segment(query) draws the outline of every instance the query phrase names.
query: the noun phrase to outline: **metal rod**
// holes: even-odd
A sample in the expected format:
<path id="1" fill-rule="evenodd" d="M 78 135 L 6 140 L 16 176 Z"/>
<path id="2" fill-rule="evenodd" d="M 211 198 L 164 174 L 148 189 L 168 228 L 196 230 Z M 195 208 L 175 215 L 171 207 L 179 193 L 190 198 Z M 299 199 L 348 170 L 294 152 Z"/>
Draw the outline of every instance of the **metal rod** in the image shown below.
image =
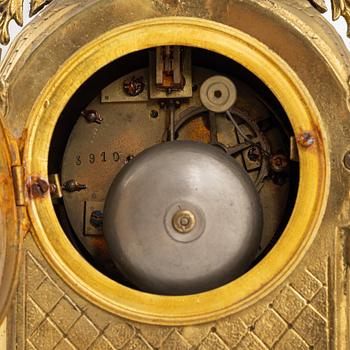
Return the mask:
<path id="1" fill-rule="evenodd" d="M 242 131 L 229 110 L 227 110 L 226 114 L 227 114 L 229 118 L 235 127 L 236 129 L 243 139 L 249 143 L 251 143 L 251 141 Z"/>
<path id="2" fill-rule="evenodd" d="M 229 110 L 227 110 L 226 113 L 229 118 L 235 127 L 237 131 L 245 141 L 247 143 L 255 146 L 259 148 L 262 152 L 264 156 L 269 157 L 272 155 L 264 149 L 259 143 L 254 142 L 245 135 L 242 131 L 238 124 Z"/>
<path id="3" fill-rule="evenodd" d="M 209 112 L 210 133 L 211 143 L 211 144 L 215 145 L 218 143 L 217 132 L 216 115 L 214 112 Z"/>
<path id="4" fill-rule="evenodd" d="M 169 106 L 170 118 L 170 140 L 171 142 L 175 140 L 175 113 L 176 107 L 174 102 L 172 101 L 171 101 Z"/>

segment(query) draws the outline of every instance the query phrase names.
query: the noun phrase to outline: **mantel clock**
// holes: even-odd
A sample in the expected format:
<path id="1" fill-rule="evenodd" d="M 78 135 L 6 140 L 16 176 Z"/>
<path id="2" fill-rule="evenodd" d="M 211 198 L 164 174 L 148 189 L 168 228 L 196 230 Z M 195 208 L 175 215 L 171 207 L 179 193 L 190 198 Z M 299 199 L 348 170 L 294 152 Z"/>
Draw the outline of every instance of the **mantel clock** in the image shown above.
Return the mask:
<path id="1" fill-rule="evenodd" d="M 12 42 L 0 66 L 0 320 L 3 324 L 0 336 L 0 348 L 37 350 L 172 349 L 349 349 L 350 181 L 350 55 L 334 29 L 320 14 L 328 10 L 323 0 L 264 1 L 260 0 L 131 0 L 31 0 L 30 15 L 35 16 Z M 12 20 L 23 26 L 23 0 L 0 0 L 0 43 L 10 43 L 9 25 Z M 332 0 L 333 20 L 342 16 L 350 23 L 350 5 L 348 0 Z"/>

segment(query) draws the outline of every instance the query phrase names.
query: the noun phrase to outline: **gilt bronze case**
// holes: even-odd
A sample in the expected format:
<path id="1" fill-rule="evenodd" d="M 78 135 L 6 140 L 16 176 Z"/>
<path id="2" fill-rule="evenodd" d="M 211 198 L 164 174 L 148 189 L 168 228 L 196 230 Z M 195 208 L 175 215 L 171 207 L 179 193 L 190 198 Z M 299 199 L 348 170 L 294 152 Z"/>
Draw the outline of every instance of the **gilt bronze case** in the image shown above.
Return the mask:
<path id="1" fill-rule="evenodd" d="M 55 0 L 51 1 L 32 1 L 32 14 L 38 14 L 14 40 L 0 66 L 0 248 L 0 312 L 3 328 L 0 338 L 6 349 L 281 349 L 349 349 L 349 345 L 350 163 L 350 126 L 349 53 L 336 32 L 320 13 L 326 9 L 323 1 L 201 0 L 184 1 L 166 0 Z M 286 146 L 290 173 L 296 189 L 288 215 L 277 238 L 267 238 L 265 252 L 237 278 L 196 293 L 160 293 L 137 287 L 106 258 L 109 249 L 102 237 L 100 223 L 103 204 L 97 189 L 88 199 L 83 196 L 95 185 L 104 190 L 103 178 L 138 161 L 138 153 L 156 143 L 190 136 L 197 141 L 211 143 L 206 122 L 207 114 L 197 123 L 182 133 L 171 129 L 172 106 L 168 99 L 178 104 L 176 115 L 184 117 L 200 103 L 200 85 L 208 76 L 220 74 L 224 68 L 237 74 L 238 109 L 256 117 L 252 123 L 246 122 L 246 114 L 237 117 L 235 142 L 251 144 L 243 126 L 256 132 L 257 137 L 266 130 L 259 118 L 267 108 L 278 116 Z M 263 166 L 263 159 L 268 153 L 269 159 L 264 177 L 271 181 L 270 195 L 273 187 L 286 185 L 280 174 L 285 160 L 265 133 L 254 147 L 260 156 L 254 159 L 254 152 L 240 155 L 241 162 L 253 172 Z M 183 55 L 182 67 L 174 68 L 174 84 L 159 79 L 159 58 L 156 48 L 175 48 L 172 56 Z M 3 43 L 9 42 L 8 23 L 12 18 L 21 24 L 22 9 L 18 1 L 0 1 L 0 38 Z M 219 146 L 227 151 L 223 141 L 232 126 L 229 115 L 218 122 Z M 349 19 L 348 2 L 333 0 L 334 19 L 342 15 Z M 183 210 L 178 235 L 185 234 L 189 219 L 195 221 L 191 210 Z M 107 132 L 113 128 L 112 117 L 124 113 L 117 140 Z M 108 126 L 91 152 L 88 145 L 106 122 Z M 262 198 L 262 208 L 270 214 L 264 218 L 265 224 L 280 208 L 266 209 L 268 201 Z M 141 218 L 135 212 L 128 227 Z M 81 227 L 81 236 L 70 235 L 77 227 Z M 182 71 L 185 81 L 177 78 L 176 68 Z M 284 203 L 287 194 L 281 192 L 278 203 Z M 169 134 L 162 132 L 165 124 L 170 123 Z M 260 96 L 249 94 L 252 86 Z M 79 174 L 80 161 L 87 164 Z M 140 63 L 151 62 L 150 70 Z M 261 192 L 254 176 L 252 183 Z M 239 115 L 239 111 L 231 109 L 232 115 Z M 84 132 L 88 124 L 92 133 Z M 111 110 L 119 102 L 120 109 Z"/>

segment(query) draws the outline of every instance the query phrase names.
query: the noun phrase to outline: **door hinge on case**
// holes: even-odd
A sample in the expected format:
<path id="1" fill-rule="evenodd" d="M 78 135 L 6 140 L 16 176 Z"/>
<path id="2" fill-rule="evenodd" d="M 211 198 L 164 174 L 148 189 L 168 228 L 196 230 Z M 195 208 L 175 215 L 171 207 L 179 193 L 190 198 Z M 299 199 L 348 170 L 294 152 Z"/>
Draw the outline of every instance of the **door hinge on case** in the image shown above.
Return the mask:
<path id="1" fill-rule="evenodd" d="M 11 168 L 14 188 L 15 196 L 15 200 L 17 208 L 18 219 L 18 223 L 20 227 L 20 233 L 21 231 L 24 237 L 29 231 L 30 229 L 30 223 L 26 208 L 26 199 L 24 177 L 24 169 L 22 165 L 13 165 Z"/>
<path id="2" fill-rule="evenodd" d="M 14 165 L 16 166 L 12 166 L 12 174 L 14 186 L 15 195 L 16 203 L 17 206 L 25 206 L 26 200 L 25 195 L 24 174 L 24 169 L 22 165 Z"/>

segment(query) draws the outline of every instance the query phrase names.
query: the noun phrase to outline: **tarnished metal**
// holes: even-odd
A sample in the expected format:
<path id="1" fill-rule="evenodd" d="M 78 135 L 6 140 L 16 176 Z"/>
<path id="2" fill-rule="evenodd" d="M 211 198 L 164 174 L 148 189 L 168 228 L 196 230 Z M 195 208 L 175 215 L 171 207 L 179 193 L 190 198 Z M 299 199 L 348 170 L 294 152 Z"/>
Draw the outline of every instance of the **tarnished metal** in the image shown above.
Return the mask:
<path id="1" fill-rule="evenodd" d="M 12 169 L 12 174 L 14 186 L 16 201 L 16 205 L 20 206 L 24 206 L 26 202 L 26 198 L 25 195 L 26 193 L 24 183 L 24 171 L 23 166 L 13 166 Z"/>
<path id="2" fill-rule="evenodd" d="M 26 184 L 29 198 L 32 199 L 42 198 L 46 196 L 50 193 L 50 184 L 46 180 L 42 178 L 37 176 L 34 176 L 29 179 L 28 179 Z"/>
<path id="3" fill-rule="evenodd" d="M 87 189 L 87 186 L 84 184 L 82 184 L 77 181 L 73 179 L 65 182 L 62 187 L 63 191 L 69 192 L 71 193 L 75 192 L 79 192 Z"/>
<path id="4" fill-rule="evenodd" d="M 60 180 L 59 174 L 51 174 L 53 175 L 49 175 L 50 191 L 51 195 L 53 199 L 59 198 L 63 198 L 62 187 Z"/>
<path id="5" fill-rule="evenodd" d="M 307 148 L 311 146 L 315 143 L 315 139 L 312 132 L 308 131 L 305 131 L 297 135 L 296 141 L 303 147 Z"/>
<path id="6" fill-rule="evenodd" d="M 139 95 L 144 91 L 145 85 L 144 79 L 141 75 L 141 77 L 136 77 L 134 76 L 129 80 L 124 81 L 123 86 L 124 91 L 128 96 L 135 97 Z"/>
<path id="7" fill-rule="evenodd" d="M 90 223 L 95 227 L 101 227 L 103 224 L 103 212 L 99 210 L 94 210 L 91 214 L 90 219 Z"/>
<path id="8" fill-rule="evenodd" d="M 156 60 L 155 64 L 156 72 L 155 80 L 156 88 L 160 90 L 164 90 L 169 95 L 176 90 L 183 90 L 186 83 L 185 78 L 183 74 L 182 51 L 185 49 L 178 46 L 166 46 L 162 47 L 156 47 Z"/>
<path id="9" fill-rule="evenodd" d="M 10 40 L 9 26 L 11 21 L 14 20 L 18 26 L 23 26 L 23 0 L 0 0 L 0 44 L 8 44 Z M 53 0 L 30 0 L 30 16 L 33 16 L 39 12 L 43 8 Z"/>
<path id="10" fill-rule="evenodd" d="M 101 102 L 104 103 L 129 102 L 133 102 L 148 101 L 149 97 L 149 80 L 148 78 L 149 74 L 148 69 L 139 69 L 141 70 L 134 71 L 116 80 L 101 91 Z M 131 81 L 137 77 L 143 81 L 143 90 L 134 96 L 132 96 L 128 93 L 125 92 L 125 84 Z M 126 89 L 129 89 L 128 85 Z"/>
<path id="11" fill-rule="evenodd" d="M 81 112 L 82 117 L 84 117 L 85 118 L 87 122 L 92 123 L 102 124 L 103 118 L 98 112 L 99 111 L 91 110 L 85 110 Z"/>
<path id="12" fill-rule="evenodd" d="M 156 110 L 152 110 L 150 113 L 150 117 L 153 118 L 157 118 L 159 116 L 159 112 Z"/>
<path id="13" fill-rule="evenodd" d="M 192 57 L 190 48 L 175 46 L 164 46 L 150 51 L 150 60 L 149 81 L 149 95 L 151 99 L 165 99 L 188 98 L 192 97 Z"/>
<path id="14" fill-rule="evenodd" d="M 332 13 L 333 21 L 337 20 L 342 16 L 345 20 L 348 26 L 348 30 L 347 34 L 349 38 L 350 36 L 350 4 L 348 0 L 330 0 L 331 5 L 332 9 Z M 309 0 L 313 6 L 317 9 L 322 13 L 329 11 L 325 1 L 326 0 Z"/>
<path id="15" fill-rule="evenodd" d="M 201 85 L 200 94 L 201 101 L 205 108 L 212 112 L 217 113 L 222 113 L 232 108 L 237 98 L 237 92 L 236 88 L 234 84 L 231 80 L 226 77 L 222 76 L 214 76 L 209 78 Z"/>
<path id="16" fill-rule="evenodd" d="M 253 270 L 219 289 L 213 289 L 205 293 L 187 296 L 186 298 L 175 296 L 170 300 L 159 295 L 148 296 L 148 302 L 143 299 L 145 295 L 132 288 L 126 288 L 98 272 L 65 243 L 68 241 L 61 230 L 54 235 L 54 245 L 51 241 L 54 230 L 44 231 L 46 218 L 55 215 L 48 202 L 34 201 L 30 203 L 29 213 L 34 213 L 41 224 L 36 226 L 38 243 L 58 271 L 64 266 L 75 273 L 61 275 L 72 287 L 83 292 L 85 298 L 96 300 L 97 295 L 99 305 L 126 317 L 141 321 L 168 324 L 185 324 L 211 321 L 218 317 L 223 317 L 250 307 L 276 288 L 275 282 L 281 279 L 282 271 L 286 271 L 285 278 L 297 271 L 296 267 L 306 254 L 302 247 L 312 245 L 318 225 L 322 223 L 322 214 L 328 193 L 328 181 L 327 144 L 323 139 L 324 132 L 321 126 L 319 113 L 295 72 L 275 52 L 251 37 L 227 26 L 221 26 L 214 22 L 205 20 L 179 17 L 169 18 L 154 18 L 150 20 L 131 24 L 128 30 L 117 28 L 98 43 L 94 41 L 84 47 L 69 65 L 64 65 L 65 75 L 49 77 L 53 88 L 41 94 L 32 110 L 30 120 L 35 120 L 28 132 L 32 136 L 33 144 L 23 152 L 30 160 L 25 169 L 30 173 L 42 173 L 48 164 L 42 164 L 42 159 L 48 159 L 40 153 L 50 145 L 52 132 L 51 128 L 57 123 L 52 116 L 57 116 L 62 110 L 62 97 L 66 96 L 65 107 L 67 102 L 67 96 L 72 95 L 78 86 L 94 73 L 107 64 L 112 54 L 115 59 L 135 51 L 123 35 L 137 37 L 137 42 L 140 47 L 157 47 L 169 42 L 177 44 L 180 37 L 182 45 L 189 46 L 194 42 L 201 47 L 213 52 L 217 51 L 220 42 L 220 53 L 247 67 L 263 81 L 267 81 L 269 87 L 279 99 L 296 131 L 303 130 L 317 130 L 315 137 L 317 141 L 311 152 L 300 147 L 300 166 L 302 173 L 298 196 L 291 219 L 277 243 L 256 267 L 261 272 L 258 279 Z M 165 306 L 171 304 L 171 317 Z M 163 36 L 159 36 L 159 24 L 163 29 Z M 306 164 L 314 171 L 305 171 Z M 83 72 L 76 69 L 84 64 Z M 39 129 L 41 137 L 35 138 Z M 215 302 L 205 302 L 206 298 Z M 56 253 L 56 259 L 50 258 Z M 59 97 L 60 103 L 54 101 Z M 302 200 L 307 194 L 307 200 Z M 303 213 L 302 217 L 296 213 Z M 70 254 L 65 253 L 68 248 Z M 39 156 L 34 157 L 33 152 Z"/>
<path id="17" fill-rule="evenodd" d="M 79 119 L 74 128 L 66 148 L 62 166 L 62 181 L 74 178 L 87 185 L 87 190 L 73 193 L 65 193 L 64 200 L 67 215 L 77 237 L 91 255 L 98 261 L 103 257 L 103 265 L 110 257 L 100 228 L 97 237 L 91 238 L 97 231 L 88 223 L 91 212 L 89 202 L 104 202 L 110 185 L 117 173 L 139 153 L 157 143 L 170 140 L 170 106 L 174 107 L 175 119 L 173 135 L 178 140 L 189 140 L 210 143 L 224 150 L 245 168 L 255 183 L 260 192 L 264 208 L 264 220 L 270 224 L 264 226 L 263 238 L 260 251 L 263 252 L 273 238 L 283 220 L 289 196 L 290 178 L 284 177 L 283 186 L 276 185 L 277 181 L 268 180 L 269 170 L 269 156 L 263 155 L 261 149 L 259 159 L 249 160 L 249 153 L 253 146 L 241 137 L 224 114 L 215 114 L 215 125 L 210 115 L 201 105 L 199 89 L 193 92 L 193 98 L 182 102 L 170 99 L 162 103 L 162 110 L 159 101 L 151 100 L 132 102 L 131 97 L 121 100 L 117 98 L 118 86 L 115 82 L 108 87 L 114 102 L 105 103 L 104 99 L 101 104 L 99 98 L 95 98 L 87 108 L 100 111 L 104 116 L 104 123 L 94 127 Z M 283 127 L 262 101 L 254 96 L 253 87 L 249 88 L 246 84 L 235 78 L 234 79 L 238 89 L 237 108 L 233 111 L 243 133 L 254 137 L 251 141 L 270 153 L 270 147 L 277 150 L 288 149 L 288 135 L 283 131 Z M 199 87 L 208 77 L 218 75 L 216 71 L 193 66 L 193 80 Z M 260 131 L 258 123 L 273 124 L 266 135 Z M 125 76 L 117 79 L 118 84 L 130 76 L 138 76 L 135 72 L 126 72 Z M 156 110 L 159 116 L 153 119 L 148 115 Z M 242 116 L 248 107 L 251 112 Z M 103 89 L 101 93 L 102 99 L 107 89 Z M 99 239 L 99 251 L 95 248 Z M 88 228 L 93 234 L 86 234 Z M 147 84 L 144 90 L 149 90 Z M 101 247 L 105 247 L 102 254 Z M 263 93 L 260 89 L 257 93 Z M 116 91 L 116 95 L 111 94 Z"/>
<path id="18" fill-rule="evenodd" d="M 182 209 L 175 213 L 173 217 L 172 222 L 173 226 L 177 232 L 186 234 L 192 231 L 196 225 L 196 218 L 194 214 L 189 210 L 182 210 Z"/>
<path id="19" fill-rule="evenodd" d="M 79 216 L 84 217 L 83 220 L 84 224 L 83 229 L 84 230 L 83 234 L 86 236 L 95 236 L 93 237 L 99 236 L 103 236 L 103 212 L 104 202 L 100 201 L 86 201 L 84 204 L 84 211 L 78 214 Z"/>
<path id="20" fill-rule="evenodd" d="M 285 171 L 288 165 L 288 161 L 287 157 L 283 154 L 277 154 L 270 157 L 270 162 L 271 168 L 273 171 L 278 173 L 281 172 Z"/>
<path id="21" fill-rule="evenodd" d="M 262 228 L 262 210 L 258 194 L 253 183 L 240 165 L 222 151 L 210 145 L 186 141 L 156 145 L 141 153 L 121 171 L 115 179 L 109 191 L 104 208 L 104 231 L 113 259 L 125 277 L 142 290 L 159 294 L 177 295 L 198 293 L 221 286 L 246 271 L 256 256 L 260 244 Z"/>
<path id="22" fill-rule="evenodd" d="M 0 324 L 2 324 L 12 300 L 16 285 L 22 256 L 22 251 L 23 238 L 26 221 L 22 207 L 24 200 L 24 190 L 22 194 L 18 193 L 21 188 L 22 172 L 14 170 L 10 165 L 16 160 L 11 157 L 10 148 L 15 148 L 15 145 L 9 141 L 7 132 L 3 127 L 3 123 L 0 118 L 0 233 L 0 320 Z M 15 189 L 15 182 L 16 184 L 16 192 Z"/>
<path id="23" fill-rule="evenodd" d="M 349 349 L 349 286 L 347 262 L 349 215 L 349 173 L 342 161 L 349 144 L 349 55 L 339 38 L 308 0 L 247 1 L 170 1 L 164 0 L 104 1 L 56 0 L 26 28 L 2 63 L 1 75 L 6 91 L 1 88 L 1 117 L 18 143 L 26 178 L 40 174 L 46 177 L 51 136 L 59 116 L 76 89 L 96 72 L 115 59 L 139 49 L 172 44 L 194 46 L 218 52 L 242 64 L 267 84 L 286 110 L 296 135 L 311 130 L 316 143 L 306 148 L 295 142 L 292 160 L 299 156 L 301 175 L 298 197 L 291 220 L 278 242 L 253 270 L 218 290 L 186 297 L 165 297 L 143 293 L 122 286 L 97 271 L 69 243 L 58 221 L 49 196 L 29 202 L 28 210 L 32 227 L 25 240 L 25 256 L 14 310 L 8 317 L 8 348 L 64 348 L 147 348 L 158 349 L 179 348 L 222 349 L 228 348 L 309 349 Z M 210 142 L 209 130 L 197 120 L 198 128 L 187 131 Z M 13 234 L 8 236 L 14 248 L 20 240 L 12 220 L 6 227 Z M 345 14 L 348 6 L 345 1 L 333 1 L 336 15 Z M 15 201 L 11 186 L 1 206 L 8 211 L 9 195 Z M 11 285 L 17 279 L 9 273 L 0 288 Z M 158 118 L 151 119 L 147 108 L 146 119 L 156 123 L 165 119 L 161 110 Z M 18 3 L 6 1 L 2 10 Z M 19 221 L 26 221 L 21 209 Z M 313 1 L 323 9 L 323 1 Z M 8 266 L 16 266 L 10 258 Z M 1 294 L 0 303 L 7 298 Z M 12 324 L 11 315 L 17 318 Z"/>

